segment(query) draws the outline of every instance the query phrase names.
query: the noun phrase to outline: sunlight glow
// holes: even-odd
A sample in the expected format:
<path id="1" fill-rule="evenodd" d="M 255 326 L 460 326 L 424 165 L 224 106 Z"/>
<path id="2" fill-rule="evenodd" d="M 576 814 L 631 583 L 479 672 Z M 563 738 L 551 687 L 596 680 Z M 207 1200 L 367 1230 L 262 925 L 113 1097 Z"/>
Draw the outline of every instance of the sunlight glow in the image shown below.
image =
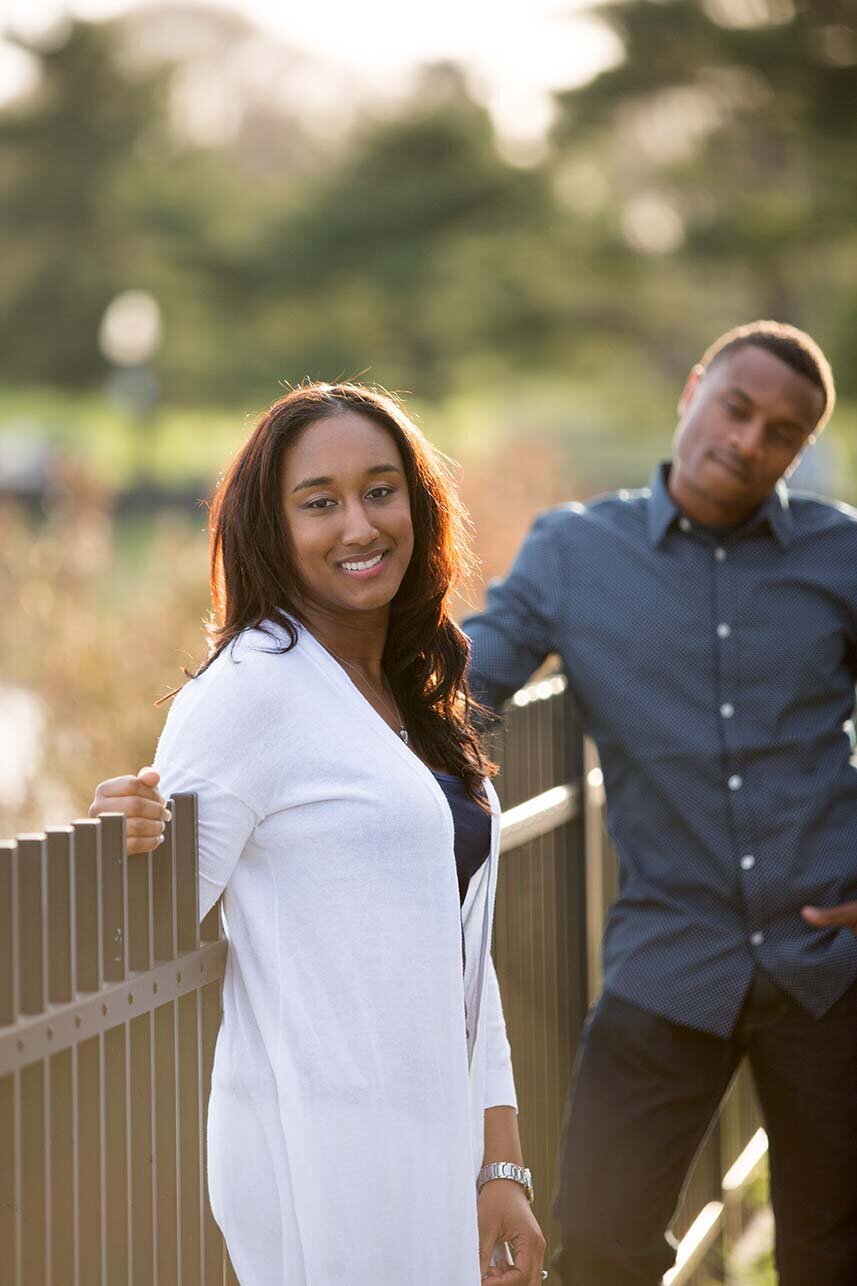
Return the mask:
<path id="1" fill-rule="evenodd" d="M 528 145 L 542 138 L 554 118 L 551 92 L 574 87 L 622 59 L 621 42 L 604 23 L 585 12 L 585 0 L 436 0 L 429 6 L 403 6 L 396 0 L 365 0 L 358 6 L 343 0 L 316 0 L 310 5 L 283 5 L 277 0 L 186 0 L 172 11 L 199 9 L 232 14 L 258 24 L 264 32 L 316 65 L 323 63 L 335 77 L 342 97 L 388 99 L 406 92 L 421 66 L 450 60 L 463 66 L 473 93 L 488 106 L 502 139 L 526 161 Z M 126 0 L 70 0 L 66 7 L 56 0 L 6 0 L 6 27 L 30 38 L 55 26 L 66 12 L 86 20 L 106 19 L 158 2 L 143 0 L 135 7 Z M 0 102 L 18 92 L 0 60 Z"/>

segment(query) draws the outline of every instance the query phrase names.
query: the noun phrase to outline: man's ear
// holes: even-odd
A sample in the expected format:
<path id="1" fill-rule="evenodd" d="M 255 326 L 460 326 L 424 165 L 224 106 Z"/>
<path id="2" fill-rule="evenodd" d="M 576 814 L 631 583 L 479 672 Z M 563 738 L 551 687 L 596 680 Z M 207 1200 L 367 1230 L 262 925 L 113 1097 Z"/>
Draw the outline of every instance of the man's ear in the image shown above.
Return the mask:
<path id="1" fill-rule="evenodd" d="M 804 456 L 807 450 L 815 444 L 816 440 L 816 433 L 812 432 L 807 438 L 791 462 L 783 475 L 785 479 L 789 478 L 797 468 Z"/>
<path id="2" fill-rule="evenodd" d="M 690 371 L 688 375 L 681 395 L 678 404 L 678 412 L 679 416 L 683 416 L 688 408 L 695 392 L 705 372 L 705 368 L 697 363 Z"/>

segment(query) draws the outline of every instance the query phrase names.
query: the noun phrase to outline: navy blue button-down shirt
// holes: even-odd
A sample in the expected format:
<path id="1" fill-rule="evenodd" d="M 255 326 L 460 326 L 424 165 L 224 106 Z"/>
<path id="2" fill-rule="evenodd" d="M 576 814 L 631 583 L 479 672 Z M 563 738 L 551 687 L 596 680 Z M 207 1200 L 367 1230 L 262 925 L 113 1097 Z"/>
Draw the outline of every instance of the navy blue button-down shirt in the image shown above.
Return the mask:
<path id="1" fill-rule="evenodd" d="M 702 528 L 680 513 L 667 491 L 668 466 L 659 467 L 649 488 L 555 508 L 538 517 L 508 577 L 489 588 L 485 612 L 464 624 L 472 642 L 471 681 L 476 695 L 496 707 L 528 678 L 550 652 L 560 655 L 586 726 L 598 746 L 606 789 L 608 825 L 621 863 L 621 892 L 608 918 L 604 949 L 604 987 L 627 1000 L 676 1022 L 726 1037 L 731 1032 L 757 965 L 812 1014 L 820 1017 L 857 978 L 857 939 L 849 930 L 812 928 L 799 914 L 803 904 L 828 906 L 857 898 L 857 774 L 849 735 L 857 674 L 857 511 L 817 499 L 790 494 L 782 483 L 751 520 L 723 532 Z"/>

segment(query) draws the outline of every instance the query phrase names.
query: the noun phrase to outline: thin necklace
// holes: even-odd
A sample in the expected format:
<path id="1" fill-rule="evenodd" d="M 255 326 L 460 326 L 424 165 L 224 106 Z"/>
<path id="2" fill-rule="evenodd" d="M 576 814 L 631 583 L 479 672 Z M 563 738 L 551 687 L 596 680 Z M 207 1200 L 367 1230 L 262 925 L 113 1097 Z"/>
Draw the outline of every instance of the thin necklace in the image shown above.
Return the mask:
<path id="1" fill-rule="evenodd" d="M 398 735 L 405 745 L 409 745 L 409 736 L 402 719 L 398 706 L 389 702 L 385 696 L 367 676 L 352 662 L 341 656 L 326 645 L 321 645 L 339 662 L 354 671 L 371 689 L 393 717 L 395 723 L 399 725 L 397 731 Z"/>

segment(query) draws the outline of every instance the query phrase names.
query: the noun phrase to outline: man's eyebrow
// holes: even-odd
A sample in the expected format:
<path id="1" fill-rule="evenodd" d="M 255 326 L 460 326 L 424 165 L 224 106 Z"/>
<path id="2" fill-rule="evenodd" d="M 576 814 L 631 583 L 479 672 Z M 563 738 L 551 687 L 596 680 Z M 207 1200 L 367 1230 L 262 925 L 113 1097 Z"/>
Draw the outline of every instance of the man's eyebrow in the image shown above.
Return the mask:
<path id="1" fill-rule="evenodd" d="M 298 483 L 292 490 L 292 494 L 304 489 L 320 486 L 333 486 L 335 480 L 329 476 L 322 475 L 305 479 Z M 366 471 L 365 476 L 374 476 L 386 473 L 401 473 L 400 469 L 392 463 L 383 463 L 369 467 Z"/>

